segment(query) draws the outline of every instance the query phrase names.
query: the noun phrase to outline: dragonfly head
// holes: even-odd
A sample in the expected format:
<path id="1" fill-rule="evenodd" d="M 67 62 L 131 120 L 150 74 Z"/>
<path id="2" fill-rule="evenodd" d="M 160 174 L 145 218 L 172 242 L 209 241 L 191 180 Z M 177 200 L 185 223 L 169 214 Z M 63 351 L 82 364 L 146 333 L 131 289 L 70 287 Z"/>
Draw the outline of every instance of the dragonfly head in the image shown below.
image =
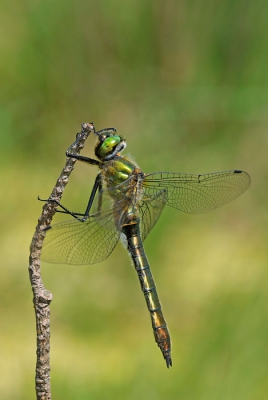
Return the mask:
<path id="1" fill-rule="evenodd" d="M 107 128 L 94 133 L 98 136 L 98 141 L 95 148 L 95 155 L 102 161 L 108 161 L 116 157 L 119 152 L 123 151 L 126 146 L 126 141 L 120 136 L 116 134 L 116 128 Z"/>

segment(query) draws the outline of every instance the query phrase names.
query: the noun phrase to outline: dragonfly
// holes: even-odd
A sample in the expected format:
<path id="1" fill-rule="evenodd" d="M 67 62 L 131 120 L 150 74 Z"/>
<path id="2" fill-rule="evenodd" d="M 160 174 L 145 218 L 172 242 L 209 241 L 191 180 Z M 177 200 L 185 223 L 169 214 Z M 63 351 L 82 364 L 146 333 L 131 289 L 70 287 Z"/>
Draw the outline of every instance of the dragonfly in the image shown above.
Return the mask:
<path id="1" fill-rule="evenodd" d="M 58 211 L 71 215 L 70 219 L 45 228 L 46 234 L 41 259 L 51 263 L 78 265 L 85 265 L 98 263 L 106 259 L 112 252 L 120 239 L 126 247 L 133 262 L 147 306 L 150 316 L 155 340 L 161 351 L 168 368 L 172 366 L 171 347 L 171 339 L 143 243 L 149 233 L 155 225 L 166 205 L 187 213 L 205 213 L 225 204 L 240 196 L 250 186 L 250 176 L 246 172 L 239 170 L 232 170 L 200 174 L 195 174 L 172 172 L 156 172 L 145 174 L 130 157 L 125 157 L 120 154 L 126 147 L 126 141 L 122 136 L 118 135 L 115 128 L 108 128 L 97 131 L 92 123 L 96 138 L 95 153 L 96 159 L 72 153 L 67 150 L 67 156 L 97 167 L 99 171 L 97 175 L 84 213 L 74 213 L 55 200 L 47 199 L 56 202 L 59 207 Z"/>

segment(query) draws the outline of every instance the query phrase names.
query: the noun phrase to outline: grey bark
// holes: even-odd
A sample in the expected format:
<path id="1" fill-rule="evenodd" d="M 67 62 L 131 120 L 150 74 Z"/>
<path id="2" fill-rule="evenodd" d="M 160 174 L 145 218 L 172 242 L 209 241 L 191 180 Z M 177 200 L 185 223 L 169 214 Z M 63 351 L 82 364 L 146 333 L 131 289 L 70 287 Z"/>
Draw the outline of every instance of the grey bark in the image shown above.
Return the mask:
<path id="1" fill-rule="evenodd" d="M 51 292 L 45 289 L 41 275 L 41 268 L 40 257 L 45 235 L 44 228 L 49 226 L 56 211 L 57 207 L 56 203 L 47 201 L 44 205 L 30 246 L 29 269 L 29 273 L 30 281 L 33 293 L 33 302 L 36 320 L 37 348 L 36 352 L 37 356 L 36 365 L 35 382 L 36 396 L 37 400 L 51 400 L 50 369 L 50 304 L 53 297 Z M 64 189 L 68 182 L 69 177 L 74 167 L 76 160 L 71 158 L 67 158 L 66 163 L 55 185 L 49 198 L 54 199 L 60 202 Z M 89 135 L 94 129 L 93 123 L 83 123 L 81 132 L 77 134 L 76 140 L 69 148 L 73 154 L 78 154 L 84 146 L 85 141 Z"/>

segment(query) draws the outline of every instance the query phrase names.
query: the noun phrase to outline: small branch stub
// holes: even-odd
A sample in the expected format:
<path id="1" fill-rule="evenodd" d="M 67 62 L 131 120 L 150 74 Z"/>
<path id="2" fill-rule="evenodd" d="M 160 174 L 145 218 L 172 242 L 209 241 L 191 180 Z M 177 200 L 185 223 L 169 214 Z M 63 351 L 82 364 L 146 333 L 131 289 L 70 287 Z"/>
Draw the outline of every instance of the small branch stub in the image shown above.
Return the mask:
<path id="1" fill-rule="evenodd" d="M 33 299 L 36 321 L 37 343 L 37 356 L 35 382 L 37 400 L 51 400 L 50 372 L 50 304 L 53 298 L 52 293 L 45 289 L 41 276 L 40 259 L 41 252 L 45 235 L 44 228 L 49 226 L 56 211 L 57 207 L 56 203 L 47 201 L 43 207 L 42 213 L 40 217 L 30 246 L 29 269 L 29 273 L 30 281 L 33 293 Z M 55 185 L 49 198 L 60 202 L 64 189 L 68 182 L 69 177 L 74 167 L 76 160 L 68 157 L 65 165 Z M 83 123 L 81 132 L 77 133 L 75 142 L 68 148 L 67 153 L 70 149 L 73 154 L 78 154 L 83 149 L 85 141 L 91 132 L 95 130 L 93 123 Z"/>

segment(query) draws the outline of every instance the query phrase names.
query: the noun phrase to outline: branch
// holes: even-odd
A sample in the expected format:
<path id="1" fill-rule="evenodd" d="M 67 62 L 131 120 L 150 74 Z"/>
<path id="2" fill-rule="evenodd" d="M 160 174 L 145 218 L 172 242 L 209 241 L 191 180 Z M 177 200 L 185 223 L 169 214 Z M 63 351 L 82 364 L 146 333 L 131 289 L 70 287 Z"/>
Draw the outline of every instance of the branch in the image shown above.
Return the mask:
<path id="1" fill-rule="evenodd" d="M 47 202 L 44 206 L 35 231 L 30 248 L 29 267 L 29 274 L 33 295 L 33 302 L 35 311 L 37 339 L 37 355 L 35 380 L 36 396 L 37 400 L 51 400 L 50 374 L 50 309 L 49 305 L 53 298 L 52 293 L 45 289 L 41 276 L 40 259 L 41 252 L 45 235 L 43 229 L 50 225 L 52 219 L 56 211 L 57 206 L 55 202 Z M 67 158 L 66 163 L 49 198 L 54 199 L 60 202 L 64 189 L 68 182 L 69 177 L 74 167 L 76 160 L 71 158 Z M 77 133 L 76 141 L 71 145 L 67 151 L 71 150 L 73 154 L 79 154 L 84 145 L 85 141 L 89 135 L 94 129 L 93 123 L 83 123 L 81 132 Z"/>

